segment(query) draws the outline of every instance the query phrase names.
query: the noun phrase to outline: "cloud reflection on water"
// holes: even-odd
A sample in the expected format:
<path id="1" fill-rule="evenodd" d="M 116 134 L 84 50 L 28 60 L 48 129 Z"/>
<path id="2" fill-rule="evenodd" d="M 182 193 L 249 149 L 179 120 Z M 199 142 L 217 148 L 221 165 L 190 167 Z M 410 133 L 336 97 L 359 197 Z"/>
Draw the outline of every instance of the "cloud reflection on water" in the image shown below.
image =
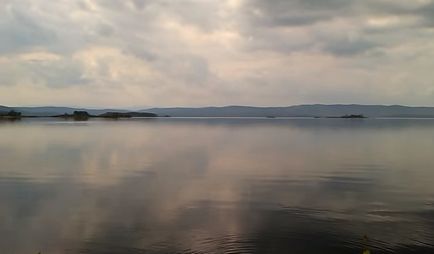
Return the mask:
<path id="1" fill-rule="evenodd" d="M 377 253 L 397 250 L 401 252 L 430 250 L 434 233 L 434 188 L 432 184 L 434 163 L 431 152 L 434 147 L 434 141 L 428 138 L 434 129 L 434 120 L 366 120 L 356 123 L 352 121 L 299 119 L 295 120 L 162 119 L 154 121 L 129 121 L 109 122 L 91 121 L 79 126 L 37 121 L 25 121 L 0 126 L 0 213 L 3 219 L 0 229 L 0 245 L 11 253 L 125 253 L 139 253 L 146 250 L 152 253 L 217 253 L 234 251 L 252 253 L 300 251 L 307 254 L 323 250 L 339 252 L 357 251 L 363 247 L 363 235 L 368 234 Z"/>

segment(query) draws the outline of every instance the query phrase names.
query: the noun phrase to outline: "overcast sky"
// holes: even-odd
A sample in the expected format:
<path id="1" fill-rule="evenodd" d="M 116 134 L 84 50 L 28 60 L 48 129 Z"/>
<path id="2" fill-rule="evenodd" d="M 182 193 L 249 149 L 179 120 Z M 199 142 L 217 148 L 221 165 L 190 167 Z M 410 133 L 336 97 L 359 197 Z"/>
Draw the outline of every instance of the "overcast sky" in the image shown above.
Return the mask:
<path id="1" fill-rule="evenodd" d="M 233 105 L 287 105 L 307 103 L 337 103 L 434 105 L 434 0 L 169 0 L 14 0 L 1 0 L 0 5 L 0 104 L 13 106 L 24 105 L 56 105 L 106 107 Z"/>

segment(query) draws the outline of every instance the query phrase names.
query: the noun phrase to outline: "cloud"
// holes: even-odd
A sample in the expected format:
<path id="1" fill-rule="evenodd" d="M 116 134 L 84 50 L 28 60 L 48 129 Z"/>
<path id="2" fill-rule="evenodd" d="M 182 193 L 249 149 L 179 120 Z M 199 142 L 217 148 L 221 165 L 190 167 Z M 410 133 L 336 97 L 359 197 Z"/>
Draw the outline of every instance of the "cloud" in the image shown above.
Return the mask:
<path id="1" fill-rule="evenodd" d="M 51 88 L 58 88 L 79 85 L 83 85 L 90 81 L 85 78 L 83 67 L 80 62 L 75 61 L 74 59 L 64 58 L 54 54 L 43 52 L 34 52 L 27 54 L 22 54 L 12 58 L 8 58 L 0 60 L 0 85 L 7 85 L 11 86 L 21 84 L 43 84 Z"/>
<path id="2" fill-rule="evenodd" d="M 6 5 L 3 9 L 0 10 L 0 14 L 2 18 L 0 22 L 0 54 L 8 54 L 22 51 L 31 50 L 34 48 L 49 45 L 56 40 L 56 35 L 49 29 L 41 25 L 35 20 L 24 12 L 10 5 Z"/>
<path id="3" fill-rule="evenodd" d="M 279 105 L 303 103 L 337 103 L 342 102 L 365 103 L 420 104 L 433 105 L 434 97 L 431 84 L 432 74 L 424 68 L 412 69 L 427 63 L 427 69 L 434 67 L 426 58 L 432 55 L 434 49 L 432 32 L 434 1 L 428 0 L 407 1 L 401 0 L 285 0 L 168 1 L 164 0 L 94 1 L 57 1 L 44 4 L 34 0 L 8 0 L 0 10 L 3 18 L 0 22 L 0 63 L 2 67 L 0 85 L 2 92 L 13 96 L 0 95 L 2 103 L 16 104 L 25 101 L 30 104 L 51 104 L 48 94 L 56 94 L 56 100 L 66 105 L 125 106 L 152 105 L 159 106 L 228 104 Z M 30 61 L 22 56 L 42 53 L 57 58 Z M 99 94 L 99 100 L 93 98 L 79 93 Z M 76 96 L 71 98 L 71 89 L 75 90 Z M 311 73 L 324 77 L 315 79 Z"/>

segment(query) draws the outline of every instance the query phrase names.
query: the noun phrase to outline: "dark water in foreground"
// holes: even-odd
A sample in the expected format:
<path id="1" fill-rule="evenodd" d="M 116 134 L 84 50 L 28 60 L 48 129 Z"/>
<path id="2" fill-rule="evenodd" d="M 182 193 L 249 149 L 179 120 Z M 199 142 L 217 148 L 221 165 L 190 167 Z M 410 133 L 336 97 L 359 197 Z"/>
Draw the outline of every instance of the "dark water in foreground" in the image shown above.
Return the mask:
<path id="1" fill-rule="evenodd" d="M 434 253 L 434 120 L 375 119 L 139 119 L 119 121 L 60 122 L 51 120 L 26 120 L 18 122 L 0 122 L 0 245 L 1 253 L 126 253 L 361 253 L 366 246 L 374 253 Z"/>

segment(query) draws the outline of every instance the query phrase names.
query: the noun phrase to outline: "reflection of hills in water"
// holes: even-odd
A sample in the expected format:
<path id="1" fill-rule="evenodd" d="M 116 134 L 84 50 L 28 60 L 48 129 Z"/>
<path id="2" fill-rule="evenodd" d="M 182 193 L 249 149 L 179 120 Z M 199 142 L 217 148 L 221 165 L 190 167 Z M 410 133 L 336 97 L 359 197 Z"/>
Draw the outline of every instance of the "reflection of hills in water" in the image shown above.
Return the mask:
<path id="1" fill-rule="evenodd" d="M 133 118 L 124 118 L 124 121 L 141 123 L 149 123 L 149 119 L 156 125 L 168 125 L 166 124 L 182 126 L 218 126 L 225 127 L 242 128 L 246 126 L 269 126 L 275 128 L 292 128 L 315 129 L 349 129 L 347 130 L 364 129 L 388 129 L 415 128 L 428 129 L 434 127 L 434 119 L 420 119 L 386 118 L 369 118 L 362 121 L 347 121 L 346 119 L 332 118 L 275 118 L 271 119 L 267 118 L 178 118 L 174 117 L 166 118 L 151 118 L 147 119 Z M 51 122 L 50 118 L 46 119 L 31 118 L 24 121 L 36 122 L 40 121 Z M 91 120 L 95 118 L 90 118 Z"/>

